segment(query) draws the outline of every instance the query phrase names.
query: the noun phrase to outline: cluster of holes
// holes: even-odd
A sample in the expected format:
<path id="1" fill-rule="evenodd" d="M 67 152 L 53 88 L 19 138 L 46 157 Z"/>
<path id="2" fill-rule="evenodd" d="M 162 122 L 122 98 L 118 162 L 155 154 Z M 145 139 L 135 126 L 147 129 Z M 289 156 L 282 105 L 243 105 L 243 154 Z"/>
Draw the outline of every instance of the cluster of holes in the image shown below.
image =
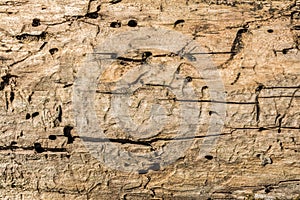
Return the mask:
<path id="1" fill-rule="evenodd" d="M 73 127 L 68 125 L 64 127 L 63 132 L 64 136 L 67 137 L 67 144 L 69 144 L 73 143 L 74 139 L 74 138 L 71 133 L 71 132 L 73 129 Z M 55 135 L 49 135 L 48 138 L 50 140 L 56 140 L 57 138 L 57 136 Z"/>
<path id="2" fill-rule="evenodd" d="M 35 112 L 31 114 L 29 113 L 26 114 L 25 119 L 28 119 L 37 117 L 39 114 L 39 112 Z"/>
<path id="3" fill-rule="evenodd" d="M 41 34 L 37 35 L 30 34 L 26 33 L 19 35 L 16 36 L 16 39 L 19 40 L 30 40 L 32 41 L 45 40 L 47 35 L 47 32 L 43 31 Z"/>
<path id="4" fill-rule="evenodd" d="M 120 21 L 113 21 L 115 22 L 111 22 L 110 27 L 115 28 L 120 28 L 122 25 Z M 132 19 L 128 21 L 127 25 L 130 27 L 135 27 L 139 24 L 138 23 L 136 20 Z"/>
<path id="5" fill-rule="evenodd" d="M 69 126 L 65 126 L 63 130 L 64 136 L 68 138 L 67 144 L 69 144 L 73 143 L 74 139 L 71 134 L 71 129 L 72 131 L 73 127 L 68 125 Z M 45 150 L 42 146 L 41 143 L 34 143 L 34 149 L 37 153 L 41 153 L 45 152 Z M 50 140 L 56 140 L 57 138 L 57 136 L 55 135 L 49 135 L 48 138 Z M 12 145 L 18 144 L 16 142 L 12 142 L 11 146 Z"/>

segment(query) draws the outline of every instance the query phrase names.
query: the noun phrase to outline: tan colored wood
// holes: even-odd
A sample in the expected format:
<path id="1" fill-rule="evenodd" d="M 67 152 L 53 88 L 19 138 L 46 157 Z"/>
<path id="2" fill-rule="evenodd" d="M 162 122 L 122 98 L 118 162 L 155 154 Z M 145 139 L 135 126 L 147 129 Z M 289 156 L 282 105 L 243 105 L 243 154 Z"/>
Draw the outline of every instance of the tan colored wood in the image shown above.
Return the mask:
<path id="1" fill-rule="evenodd" d="M 194 199 L 300 199 L 300 106 L 300 58 L 299 54 L 300 32 L 300 1 L 206 0 L 134 1 L 130 0 L 96 1 L 81 0 L 73 1 L 44 0 L 12 1 L 0 0 L 0 173 L 0 199 Z M 96 79 L 95 108 L 99 123 L 115 146 L 133 153 L 149 153 L 175 141 L 175 133 L 180 130 L 180 105 L 195 105 L 202 112 L 196 120 L 197 131 L 194 138 L 179 138 L 178 149 L 188 141 L 192 142 L 187 150 L 169 165 L 155 165 L 139 171 L 127 172 L 114 169 L 93 156 L 85 144 L 75 119 L 80 109 L 74 105 L 75 83 L 82 74 L 82 67 L 90 67 L 87 60 L 110 36 L 149 27 L 176 32 L 190 38 L 203 48 L 202 55 L 210 58 L 221 78 L 217 84 L 224 85 L 227 102 L 211 102 L 210 89 L 193 64 L 186 53 L 182 56 L 155 49 L 135 51 L 122 55 Z M 118 126 L 118 112 L 110 111 L 115 94 L 109 94 L 117 80 L 126 79 L 126 73 L 146 63 L 155 66 L 163 66 L 165 70 L 173 69 L 179 63 L 183 63 L 178 77 L 186 77 L 181 82 L 194 89 L 198 102 L 186 102 L 178 100 L 192 100 L 178 97 L 165 85 L 157 86 L 155 81 L 149 85 L 145 85 L 132 96 L 130 106 L 126 111 L 136 123 L 142 123 L 157 115 L 151 115 L 151 106 L 158 102 L 166 108 L 170 122 L 149 137 L 134 137 Z M 218 140 L 209 146 L 210 151 L 200 156 L 210 123 L 210 117 L 221 114 L 210 109 L 217 104 L 226 107 L 224 126 L 219 136 L 210 136 Z M 175 45 L 180 43 L 180 39 L 171 38 Z M 156 131 L 160 121 L 150 127 Z M 163 72 L 156 72 L 157 77 L 163 76 Z M 150 55 L 142 54 L 146 51 L 152 51 Z M 163 98 L 169 101 L 159 101 Z"/>

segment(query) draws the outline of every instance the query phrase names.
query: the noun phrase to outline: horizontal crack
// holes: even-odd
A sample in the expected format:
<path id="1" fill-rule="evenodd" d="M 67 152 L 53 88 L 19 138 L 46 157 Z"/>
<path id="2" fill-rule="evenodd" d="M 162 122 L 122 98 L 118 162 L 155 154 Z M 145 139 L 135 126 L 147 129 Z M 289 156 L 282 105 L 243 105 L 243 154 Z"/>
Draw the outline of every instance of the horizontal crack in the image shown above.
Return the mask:
<path id="1" fill-rule="evenodd" d="M 96 93 L 104 94 L 119 95 L 128 95 L 132 93 L 125 93 L 119 92 L 105 91 L 96 90 Z"/>
<path id="2" fill-rule="evenodd" d="M 18 40 L 27 40 L 25 39 L 32 40 L 45 40 L 47 35 L 47 32 L 43 31 L 42 33 L 37 35 L 33 34 L 24 33 L 20 35 L 17 35 L 16 38 Z"/>
<path id="3" fill-rule="evenodd" d="M 196 136 L 184 137 L 166 138 L 155 138 L 148 140 L 140 141 L 136 141 L 129 139 L 123 139 L 105 138 L 97 138 L 89 137 L 83 136 L 85 137 L 80 137 L 82 140 L 92 142 L 109 142 L 125 144 L 134 144 L 138 145 L 149 146 L 151 147 L 151 145 L 153 142 L 162 141 L 170 141 L 175 140 L 173 141 L 187 140 L 198 139 L 210 137 L 216 137 L 225 135 L 229 135 L 232 133 L 223 133 L 219 134 L 204 135 Z"/>
<path id="4" fill-rule="evenodd" d="M 195 99 L 178 99 L 174 98 L 170 99 L 166 98 L 167 99 L 158 99 L 156 100 L 163 101 L 172 101 L 183 102 L 200 103 L 211 103 L 228 104 L 240 104 L 253 105 L 258 104 L 255 102 L 241 102 L 229 101 L 225 101 L 207 100 L 203 100 L 199 99 L 193 100 Z M 124 93 L 118 92 L 104 91 L 96 90 L 96 93 L 104 94 L 115 95 L 128 95 L 132 93 Z M 156 84 L 144 84 L 147 86 L 165 87 L 169 87 L 171 86 Z"/>
<path id="5" fill-rule="evenodd" d="M 213 103 L 228 104 L 243 104 L 254 105 L 257 103 L 255 102 L 240 102 L 228 101 L 224 101 L 208 100 L 190 100 L 178 99 L 174 98 L 172 99 L 159 99 L 157 100 L 166 101 L 172 101 L 185 102 L 200 103 Z"/>
<path id="6" fill-rule="evenodd" d="M 299 127 L 295 127 L 281 126 L 274 126 L 270 127 L 226 127 L 234 130 L 256 130 L 261 131 L 266 130 L 279 129 L 277 128 L 284 129 L 289 129 L 300 130 L 300 125 Z"/>
<path id="7" fill-rule="evenodd" d="M 211 54 L 209 55 L 220 54 L 232 54 L 236 52 L 228 51 L 230 52 L 208 52 L 194 53 L 188 53 L 192 55 L 198 55 L 196 54 L 202 55 Z"/>
<path id="8" fill-rule="evenodd" d="M 122 57 L 118 57 L 115 59 L 127 62 L 143 62 L 146 60 L 142 59 L 137 59 Z"/>
<path id="9" fill-rule="evenodd" d="M 33 151 L 36 150 L 36 147 L 27 147 L 11 146 L 0 146 L 0 151 L 11 150 L 25 150 L 23 151 L 29 150 Z M 43 152 L 67 152 L 66 148 L 43 148 Z"/>
<path id="10" fill-rule="evenodd" d="M 263 96 L 258 98 L 300 98 L 300 96 L 296 96 L 286 95 L 282 95 L 278 96 Z"/>
<path id="11" fill-rule="evenodd" d="M 89 142 L 109 142 L 125 144 L 133 144 L 137 145 L 150 146 L 151 148 L 151 144 L 147 142 L 140 141 L 136 141 L 128 139 L 122 139 L 106 138 L 99 138 L 89 137 L 83 136 L 85 137 L 79 137 L 83 140 Z"/>
<path id="12" fill-rule="evenodd" d="M 261 89 L 296 89 L 300 88 L 300 84 L 299 86 L 280 86 L 268 87 L 264 87 Z"/>

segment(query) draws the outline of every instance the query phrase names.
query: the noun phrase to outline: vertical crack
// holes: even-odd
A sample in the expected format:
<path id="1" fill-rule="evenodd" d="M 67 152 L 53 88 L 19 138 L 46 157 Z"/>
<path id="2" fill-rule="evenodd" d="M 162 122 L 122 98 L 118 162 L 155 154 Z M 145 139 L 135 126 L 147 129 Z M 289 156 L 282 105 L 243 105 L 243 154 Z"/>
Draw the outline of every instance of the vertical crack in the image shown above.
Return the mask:
<path id="1" fill-rule="evenodd" d="M 259 84 L 259 85 L 256 89 L 255 105 L 256 109 L 256 122 L 259 122 L 260 118 L 260 108 L 259 99 L 259 95 L 261 91 L 261 90 L 265 88 L 265 86 L 261 84 Z"/>

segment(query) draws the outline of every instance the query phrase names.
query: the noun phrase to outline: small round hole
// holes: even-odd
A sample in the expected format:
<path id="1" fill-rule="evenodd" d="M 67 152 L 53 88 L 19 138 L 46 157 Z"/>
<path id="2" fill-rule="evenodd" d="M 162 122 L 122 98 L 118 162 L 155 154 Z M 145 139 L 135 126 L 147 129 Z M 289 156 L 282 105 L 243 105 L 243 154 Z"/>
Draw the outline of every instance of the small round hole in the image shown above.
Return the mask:
<path id="1" fill-rule="evenodd" d="M 261 155 L 262 154 L 256 154 L 256 156 L 258 159 Z"/>
<path id="2" fill-rule="evenodd" d="M 193 80 L 191 76 L 187 76 L 185 79 L 186 82 L 192 82 L 192 80 Z"/>
<path id="3" fill-rule="evenodd" d="M 56 53 L 57 51 L 58 53 L 58 48 L 51 48 L 49 51 L 50 54 L 52 55 Z"/>
<path id="4" fill-rule="evenodd" d="M 135 20 L 129 20 L 128 22 L 128 26 L 131 27 L 136 27 L 137 25 L 137 21 Z"/>
<path id="5" fill-rule="evenodd" d="M 56 140 L 57 136 L 55 135 L 49 135 L 48 139 L 49 138 L 51 140 Z"/>
<path id="6" fill-rule="evenodd" d="M 114 28 L 118 28 L 121 27 L 121 23 L 118 21 L 116 22 L 111 22 L 110 27 Z"/>
<path id="7" fill-rule="evenodd" d="M 25 117 L 26 119 L 30 119 L 31 116 L 28 112 Z"/>
<path id="8" fill-rule="evenodd" d="M 268 29 L 267 32 L 269 33 L 273 33 L 275 31 L 272 29 Z"/>
<path id="9" fill-rule="evenodd" d="M 208 160 L 212 160 L 213 158 L 213 156 L 211 155 L 207 155 L 204 157 Z"/>
<path id="10" fill-rule="evenodd" d="M 34 18 L 32 22 L 32 26 L 35 27 L 39 26 L 40 24 L 40 19 L 36 18 Z"/>

